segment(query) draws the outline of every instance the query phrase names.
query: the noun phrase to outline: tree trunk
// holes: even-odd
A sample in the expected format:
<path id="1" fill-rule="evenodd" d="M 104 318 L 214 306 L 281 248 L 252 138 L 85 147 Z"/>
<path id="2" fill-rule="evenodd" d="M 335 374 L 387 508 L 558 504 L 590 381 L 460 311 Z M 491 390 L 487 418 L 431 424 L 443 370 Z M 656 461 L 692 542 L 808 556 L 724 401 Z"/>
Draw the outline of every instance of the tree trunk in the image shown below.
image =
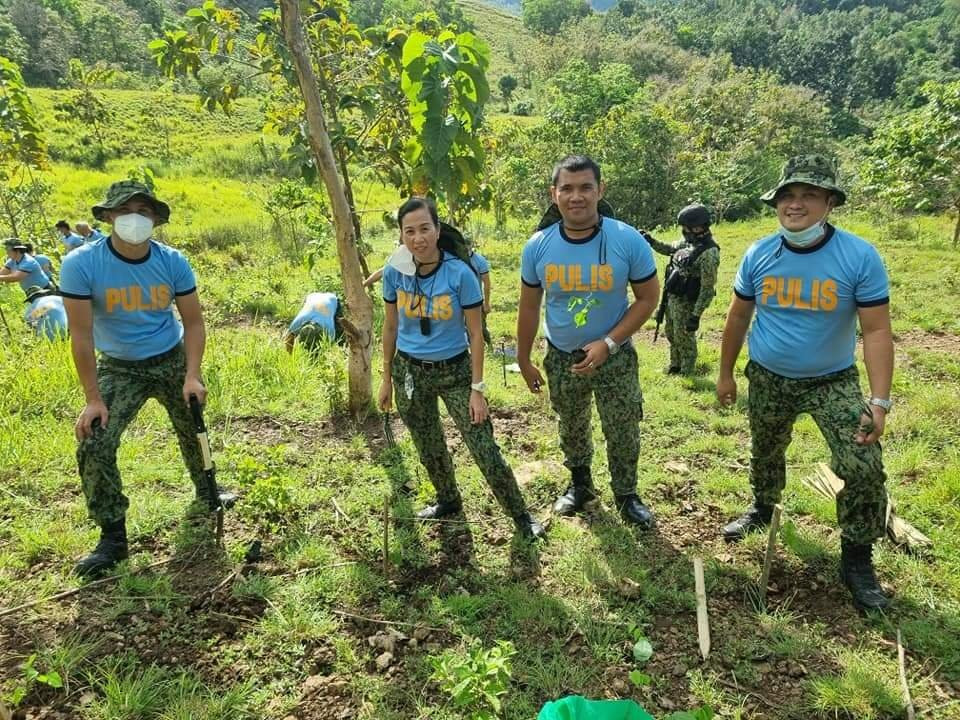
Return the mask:
<path id="1" fill-rule="evenodd" d="M 955 226 L 954 234 L 953 239 L 953 247 L 957 248 L 960 243 L 960 197 L 955 204 L 955 208 L 957 212 L 957 222 Z"/>
<path id="2" fill-rule="evenodd" d="M 358 418 L 370 408 L 372 397 L 371 360 L 373 313 L 372 301 L 362 287 L 363 282 L 351 211 L 337 167 L 326 124 L 323 105 L 303 29 L 298 0 L 280 0 L 281 18 L 285 42 L 294 62 L 301 93 L 304 100 L 307 125 L 307 138 L 328 194 L 334 218 L 338 256 L 346 303 L 345 313 L 342 324 L 348 339 L 350 354 L 348 369 L 350 412 Z"/>

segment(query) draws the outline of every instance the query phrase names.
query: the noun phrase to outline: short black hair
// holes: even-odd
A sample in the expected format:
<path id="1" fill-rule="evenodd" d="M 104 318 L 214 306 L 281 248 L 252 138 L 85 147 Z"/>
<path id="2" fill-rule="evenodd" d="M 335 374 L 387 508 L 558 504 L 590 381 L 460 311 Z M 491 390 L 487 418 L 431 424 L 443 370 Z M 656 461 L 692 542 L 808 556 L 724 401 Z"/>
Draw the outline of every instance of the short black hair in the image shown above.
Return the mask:
<path id="1" fill-rule="evenodd" d="M 403 228 L 402 222 L 405 215 L 417 210 L 426 208 L 431 216 L 434 226 L 439 227 L 439 217 L 436 205 L 433 199 L 427 197 L 413 196 L 406 200 L 400 207 L 397 212 L 397 217 L 398 227 Z"/>
<path id="2" fill-rule="evenodd" d="M 56 223 L 55 227 L 59 229 L 60 228 L 65 228 L 69 230 L 71 229 L 71 227 L 69 223 L 65 220 L 60 220 Z"/>
<path id="3" fill-rule="evenodd" d="M 552 174 L 552 185 L 556 186 L 561 171 L 565 170 L 569 172 L 579 172 L 585 170 L 591 170 L 598 185 L 601 181 L 601 171 L 599 165 L 589 157 L 584 155 L 568 155 L 562 159 L 554 166 Z"/>

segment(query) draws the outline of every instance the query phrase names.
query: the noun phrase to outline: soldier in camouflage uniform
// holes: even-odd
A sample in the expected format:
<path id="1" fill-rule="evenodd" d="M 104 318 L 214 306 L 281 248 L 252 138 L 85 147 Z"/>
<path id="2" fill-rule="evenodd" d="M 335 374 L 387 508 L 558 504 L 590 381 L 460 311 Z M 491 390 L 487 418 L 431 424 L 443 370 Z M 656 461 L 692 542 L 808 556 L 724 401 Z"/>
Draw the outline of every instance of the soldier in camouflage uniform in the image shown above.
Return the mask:
<path id="1" fill-rule="evenodd" d="M 152 239 L 154 226 L 168 222 L 171 210 L 145 186 L 130 180 L 111 184 L 105 202 L 92 208 L 95 217 L 112 225 L 112 234 L 102 242 L 83 245 L 63 259 L 61 289 L 68 318 L 74 360 L 87 402 L 76 423 L 78 466 L 89 515 L 101 527 L 101 538 L 95 550 L 75 567 L 78 574 L 93 578 L 128 556 L 125 517 L 129 502 L 123 493 L 116 455 L 122 434 L 148 398 L 156 398 L 167 410 L 199 499 L 209 508 L 215 507 L 218 499 L 207 497 L 210 489 L 203 481 L 203 463 L 188 404 L 191 395 L 203 402 L 207 393 L 199 375 L 205 343 L 205 330 L 193 272 L 186 258 L 178 251 Z M 175 304 L 183 324 L 172 311 Z"/>
<path id="2" fill-rule="evenodd" d="M 382 411 L 388 412 L 394 399 L 399 413 L 407 427 L 436 492 L 436 502 L 416 514 L 423 520 L 439 519 L 462 511 L 462 499 L 455 480 L 453 463 L 445 441 L 438 410 L 438 397 L 442 399 L 477 465 L 503 509 L 512 518 L 519 534 L 528 538 L 545 537 L 544 529 L 529 513 L 515 478 L 496 444 L 484 394 L 486 387 L 483 380 L 484 346 L 481 309 L 483 300 L 476 272 L 469 264 L 464 243 L 462 253 L 447 242 L 454 238 L 462 244 L 462 236 L 449 226 L 441 227 L 434 202 L 424 198 L 410 198 L 397 212 L 404 247 L 395 252 L 383 273 L 384 322 L 383 331 L 383 378 L 377 402 Z"/>
<path id="3" fill-rule="evenodd" d="M 653 514 L 636 494 L 642 398 L 638 375 L 638 360 L 630 338 L 654 311 L 659 290 L 653 253 L 635 229 L 605 214 L 601 202 L 603 188 L 598 165 L 585 156 L 569 156 L 554 168 L 551 191 L 554 205 L 522 251 L 521 292 L 517 328 L 519 366 L 530 391 L 540 392 L 544 379 L 530 357 L 542 303 L 546 300 L 544 328 L 549 348 L 544 362 L 552 407 L 556 413 L 564 463 L 571 473 L 570 485 L 554 504 L 556 514 L 571 516 L 597 495 L 591 475 L 592 456 L 591 403 L 595 397 L 605 439 L 614 500 L 624 520 L 645 529 L 653 527 Z M 636 297 L 632 305 L 627 299 L 628 286 Z"/>
<path id="4" fill-rule="evenodd" d="M 657 316 L 658 323 L 666 314 L 666 333 L 670 348 L 670 363 L 666 370 L 667 374 L 692 375 L 695 371 L 697 352 L 696 332 L 699 328 L 701 316 L 716 295 L 715 289 L 719 262 L 719 247 L 713 239 L 710 227 L 710 214 L 705 206 L 693 204 L 681 209 L 676 222 L 682 227 L 683 240 L 672 244 L 660 242 L 647 232 L 641 233 L 655 251 L 670 257 L 660 307 Z"/>
<path id="5" fill-rule="evenodd" d="M 831 468 L 845 483 L 837 498 L 837 516 L 841 531 L 841 575 L 857 606 L 867 609 L 885 608 L 890 601 L 876 580 L 872 559 L 872 544 L 884 534 L 886 501 L 885 477 L 879 440 L 891 405 L 890 394 L 893 368 L 893 347 L 889 314 L 889 284 L 883 262 L 872 244 L 826 221 L 831 209 L 844 203 L 846 196 L 837 184 L 833 163 L 821 155 L 793 157 L 786 165 L 777 186 L 761 198 L 777 210 L 779 230 L 751 245 L 741 262 L 723 335 L 717 393 L 720 403 L 733 404 L 737 393 L 733 370 L 749 326 L 749 359 L 745 372 L 749 383 L 748 410 L 751 435 L 750 479 L 755 500 L 745 513 L 722 530 L 727 541 L 736 541 L 769 523 L 773 506 L 780 501 L 786 480 L 785 455 L 798 414 L 810 413 L 831 449 Z M 871 389 L 869 400 L 863 397 L 854 358 L 857 320 L 862 330 L 864 359 Z"/>

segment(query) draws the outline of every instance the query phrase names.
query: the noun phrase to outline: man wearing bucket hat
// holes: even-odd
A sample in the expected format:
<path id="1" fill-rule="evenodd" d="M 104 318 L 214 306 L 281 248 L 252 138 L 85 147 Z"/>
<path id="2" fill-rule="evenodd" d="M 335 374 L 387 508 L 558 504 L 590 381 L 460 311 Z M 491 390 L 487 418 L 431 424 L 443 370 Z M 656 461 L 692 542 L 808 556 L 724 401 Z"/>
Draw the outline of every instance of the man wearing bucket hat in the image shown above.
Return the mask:
<path id="1" fill-rule="evenodd" d="M 790 158 L 776 186 L 761 198 L 777 211 L 780 229 L 754 243 L 744 255 L 737 274 L 722 341 L 717 396 L 721 404 L 733 404 L 738 394 L 733 370 L 749 326 L 749 360 L 745 372 L 749 384 L 748 411 L 752 443 L 750 477 L 755 500 L 745 513 L 722 530 L 727 541 L 736 541 L 767 524 L 785 486 L 785 453 L 797 415 L 806 412 L 812 416 L 831 449 L 831 468 L 845 483 L 837 498 L 837 516 L 841 531 L 841 576 L 859 608 L 882 609 L 890 603 L 875 577 L 871 545 L 885 533 L 886 480 L 879 441 L 891 405 L 890 394 L 893 366 L 893 346 L 889 315 L 889 283 L 880 255 L 870 243 L 827 222 L 831 209 L 844 203 L 847 197 L 837 183 L 833 162 L 821 154 Z M 871 393 L 864 399 L 854 358 L 857 320 L 862 330 L 864 359 Z"/>
<path id="2" fill-rule="evenodd" d="M 0 270 L 0 282 L 10 283 L 18 282 L 25 293 L 32 287 L 37 287 L 43 290 L 52 288 L 50 278 L 43 270 L 40 264 L 29 252 L 32 248 L 27 244 L 16 238 L 7 238 L 4 242 L 7 258 L 6 262 Z"/>
<path id="3" fill-rule="evenodd" d="M 77 564 L 76 573 L 87 578 L 99 575 L 127 556 L 125 517 L 129 502 L 123 493 L 116 455 L 122 433 L 148 398 L 154 397 L 165 407 L 177 435 L 181 451 L 200 500 L 211 508 L 218 499 L 210 497 L 188 402 L 193 394 L 203 403 L 207 392 L 199 376 L 205 344 L 205 329 L 193 271 L 182 253 L 153 239 L 154 227 L 169 221 L 170 208 L 142 184 L 128 180 L 111 184 L 105 201 L 91 209 L 95 217 L 113 226 L 105 241 L 87 244 L 67 255 L 61 269 L 61 288 L 68 316 L 74 360 L 87 402 L 76 423 L 78 467 L 90 517 L 101 527 L 101 539 L 93 552 Z M 175 304 L 183 324 L 172 311 Z"/>

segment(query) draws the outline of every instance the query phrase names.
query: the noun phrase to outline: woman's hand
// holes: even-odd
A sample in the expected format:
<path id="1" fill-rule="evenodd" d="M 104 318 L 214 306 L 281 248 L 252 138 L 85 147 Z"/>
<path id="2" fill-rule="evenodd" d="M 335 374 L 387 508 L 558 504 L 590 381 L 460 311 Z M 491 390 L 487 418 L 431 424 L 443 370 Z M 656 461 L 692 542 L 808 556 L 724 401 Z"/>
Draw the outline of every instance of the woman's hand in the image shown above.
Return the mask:
<path id="1" fill-rule="evenodd" d="M 386 413 L 391 411 L 392 407 L 392 396 L 393 392 L 392 383 L 392 379 L 388 376 L 383 378 L 378 395 L 378 407 L 380 411 Z"/>

